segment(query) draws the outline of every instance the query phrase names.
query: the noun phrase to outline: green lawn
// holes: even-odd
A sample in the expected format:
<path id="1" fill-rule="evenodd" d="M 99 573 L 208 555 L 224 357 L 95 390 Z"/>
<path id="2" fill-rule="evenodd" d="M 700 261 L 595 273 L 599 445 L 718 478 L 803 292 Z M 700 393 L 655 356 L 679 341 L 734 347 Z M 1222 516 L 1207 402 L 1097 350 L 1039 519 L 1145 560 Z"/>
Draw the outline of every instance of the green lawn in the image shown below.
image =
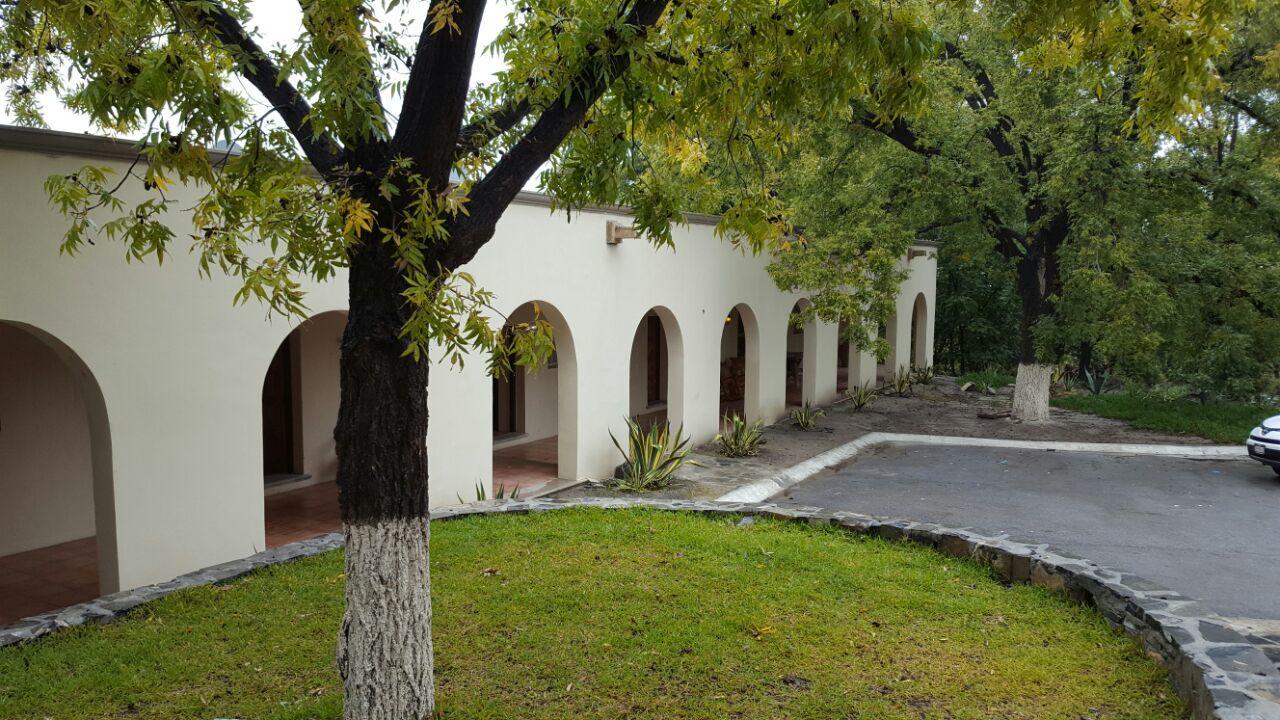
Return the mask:
<path id="1" fill-rule="evenodd" d="M 1014 376 L 991 371 L 965 373 L 957 378 L 957 382 L 960 386 L 972 382 L 981 389 L 989 388 L 994 390 L 1014 384 L 1015 380 Z"/>
<path id="2" fill-rule="evenodd" d="M 1036 587 L 1000 585 L 986 569 L 915 546 L 859 537 L 832 529 L 763 521 L 743 528 L 728 520 L 665 512 L 568 510 L 524 516 L 496 516 L 437 523 L 432 534 L 438 679 L 442 718 L 540 719 L 587 718 L 858 718 L 875 720 L 1109 718 L 1165 720 L 1188 717 L 1163 673 L 1130 638 L 1111 629 L 1094 612 Z M 342 605 L 342 556 L 334 553 L 254 573 L 233 584 L 178 593 L 114 625 L 67 630 L 38 643 L 0 651 L 0 718 L 24 718 L 340 718 L 340 687 L 331 656 Z"/>
<path id="3" fill-rule="evenodd" d="M 1127 421 L 1136 427 L 1176 434 L 1194 435 L 1226 444 L 1242 444 L 1249 433 L 1263 419 L 1280 413 L 1280 407 L 1264 407 L 1245 403 L 1225 402 L 1200 403 L 1193 400 L 1158 400 L 1127 393 L 1099 395 L 1076 395 L 1054 398 L 1051 403 L 1058 407 Z"/>

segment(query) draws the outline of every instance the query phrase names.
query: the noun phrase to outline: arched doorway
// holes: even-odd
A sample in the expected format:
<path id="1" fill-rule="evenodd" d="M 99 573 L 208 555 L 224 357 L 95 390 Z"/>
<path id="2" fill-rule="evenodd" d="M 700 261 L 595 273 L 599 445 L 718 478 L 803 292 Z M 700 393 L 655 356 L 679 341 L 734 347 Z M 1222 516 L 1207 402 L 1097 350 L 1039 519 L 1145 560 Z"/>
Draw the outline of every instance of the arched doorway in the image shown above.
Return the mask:
<path id="1" fill-rule="evenodd" d="M 568 323 L 559 310 L 549 303 L 532 301 L 519 306 L 507 317 L 505 328 L 508 333 L 520 325 L 538 320 L 547 322 L 552 328 L 555 349 L 545 367 L 534 369 L 515 366 L 507 377 L 494 377 L 492 382 L 493 466 L 493 493 L 503 490 L 508 494 L 517 488 L 525 498 L 551 488 L 557 479 L 576 479 L 577 419 L 577 384 L 576 359 L 572 335 Z"/>
<path id="2" fill-rule="evenodd" d="M 927 354 L 927 303 L 924 293 L 919 293 L 914 301 L 911 325 L 911 341 L 910 352 L 912 368 L 922 368 L 929 365 Z"/>
<path id="3" fill-rule="evenodd" d="M 88 367 L 71 349 L 50 334 L 27 324 L 0 321 L 0 378 L 21 378 L 21 382 L 0 382 L 0 535 L 0 624 L 82 602 L 119 589 L 115 549 L 115 532 L 112 496 L 110 432 L 103 395 Z"/>
<path id="4" fill-rule="evenodd" d="M 786 382 L 786 406 L 800 406 L 806 402 L 815 403 L 816 329 L 816 320 L 810 319 L 804 322 L 802 313 L 809 304 L 807 300 L 799 300 L 793 307 L 789 315 L 786 348 L 785 376 Z"/>
<path id="5" fill-rule="evenodd" d="M 683 422 L 683 348 L 680 330 L 673 313 L 665 307 L 654 307 L 643 316 L 634 334 L 630 362 L 630 414 L 642 425 L 651 425 L 669 422 L 673 428 L 681 426 Z"/>
<path id="6" fill-rule="evenodd" d="M 747 304 L 738 304 L 725 316 L 720 345 L 720 415 L 724 417 L 735 413 L 748 420 L 758 419 L 760 415 L 759 404 L 760 391 L 759 372 L 759 329 L 755 314 Z"/>
<path id="7" fill-rule="evenodd" d="M 341 529 L 336 487 L 337 461 L 333 436 L 340 400 L 340 348 L 347 315 L 343 310 L 320 313 L 299 325 L 280 343 L 265 373 L 262 394 L 263 472 L 267 547 L 273 547 Z"/>

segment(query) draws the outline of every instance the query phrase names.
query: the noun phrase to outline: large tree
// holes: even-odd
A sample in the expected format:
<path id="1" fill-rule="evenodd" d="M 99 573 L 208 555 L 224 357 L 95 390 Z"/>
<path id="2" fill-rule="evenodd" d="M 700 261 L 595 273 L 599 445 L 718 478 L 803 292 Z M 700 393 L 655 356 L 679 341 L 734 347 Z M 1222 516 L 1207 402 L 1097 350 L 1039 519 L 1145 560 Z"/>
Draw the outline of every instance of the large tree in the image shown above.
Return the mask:
<path id="1" fill-rule="evenodd" d="M 1018 373 L 1013 410 L 1020 420 L 1047 419 L 1051 362 L 1063 353 L 1053 323 L 1064 287 L 1064 261 L 1078 257 L 1077 249 L 1117 236 L 1121 216 L 1135 217 L 1136 177 L 1147 160 L 1187 116 L 1197 116 L 1223 84 L 1216 66 L 1249 3 L 1109 4 L 1077 10 L 1090 18 L 1090 33 L 1071 32 L 1055 14 L 1065 3 L 1046 3 L 1042 13 L 1012 15 L 1008 3 L 939 4 L 922 10 L 940 36 L 939 51 L 923 74 L 930 95 L 917 114 L 887 119 L 873 96 L 855 100 L 848 122 L 817 121 L 812 128 L 827 149 L 817 154 L 807 145 L 791 167 L 792 191 L 803 197 L 820 197 L 825 212 L 809 214 L 805 231 L 817 237 L 784 260 L 788 287 L 826 291 L 843 280 L 832 269 L 834 253 L 827 239 L 860 227 L 852 257 L 862 258 L 888 243 L 896 247 L 913 238 L 945 239 L 956 257 L 989 258 L 992 251 L 1009 263 L 1020 310 L 1015 342 Z M 844 314 L 840 301 L 814 303 L 816 314 Z M 1054 39 L 1027 47 L 1025 40 L 1048 32 Z"/>

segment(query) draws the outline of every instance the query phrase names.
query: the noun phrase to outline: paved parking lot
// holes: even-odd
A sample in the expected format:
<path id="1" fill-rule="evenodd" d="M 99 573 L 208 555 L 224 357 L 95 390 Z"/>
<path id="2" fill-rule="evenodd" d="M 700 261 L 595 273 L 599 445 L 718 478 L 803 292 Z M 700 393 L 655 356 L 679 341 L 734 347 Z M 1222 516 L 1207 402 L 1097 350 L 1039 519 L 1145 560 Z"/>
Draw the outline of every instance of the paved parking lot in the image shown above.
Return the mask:
<path id="1" fill-rule="evenodd" d="M 865 452 L 849 463 L 790 488 L 781 501 L 1007 533 L 1021 539 L 1046 543 L 1105 565 L 1131 571 L 1203 601 L 1209 610 L 1224 616 L 1280 620 L 1280 480 L 1271 470 L 1248 460 L 1198 460 L 987 448 L 885 445 Z"/>

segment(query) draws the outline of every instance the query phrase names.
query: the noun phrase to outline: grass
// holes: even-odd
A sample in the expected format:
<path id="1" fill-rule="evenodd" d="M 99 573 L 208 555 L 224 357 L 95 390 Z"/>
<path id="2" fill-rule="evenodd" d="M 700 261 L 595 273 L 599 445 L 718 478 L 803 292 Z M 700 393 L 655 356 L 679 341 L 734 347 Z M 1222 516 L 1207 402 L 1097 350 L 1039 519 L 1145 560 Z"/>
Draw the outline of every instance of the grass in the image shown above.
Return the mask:
<path id="1" fill-rule="evenodd" d="M 982 372 L 972 372 L 961 375 L 957 378 L 957 382 L 960 386 L 971 381 L 976 386 L 980 388 L 986 388 L 997 389 L 1014 384 L 1016 378 L 1013 376 L 991 371 L 984 371 Z"/>
<path id="2" fill-rule="evenodd" d="M 1097 395 L 1073 395 L 1054 398 L 1051 403 L 1062 408 L 1126 421 L 1136 427 L 1169 433 L 1193 435 L 1228 444 L 1241 444 L 1250 432 L 1263 419 L 1280 413 L 1280 407 L 1265 407 L 1246 403 L 1225 401 L 1201 403 L 1193 400 L 1160 400 L 1129 393 Z"/>
<path id="3" fill-rule="evenodd" d="M 1095 612 L 1036 587 L 1000 585 L 985 568 L 911 545 L 853 536 L 832 529 L 763 521 L 742 528 L 727 520 L 664 512 L 568 510 L 545 514 L 473 518 L 434 525 L 433 544 L 437 670 L 441 717 L 485 719 L 638 718 L 874 718 L 878 720 L 1108 718 L 1163 720 L 1188 717 L 1162 670 L 1129 638 L 1111 629 Z M 332 653 L 342 605 L 342 560 L 338 552 L 257 572 L 232 584 L 180 592 L 112 625 L 71 629 L 37 643 L 0 651 L 0 718 L 33 718 L 241 718 L 268 719 L 341 718 L 341 694 Z"/>

